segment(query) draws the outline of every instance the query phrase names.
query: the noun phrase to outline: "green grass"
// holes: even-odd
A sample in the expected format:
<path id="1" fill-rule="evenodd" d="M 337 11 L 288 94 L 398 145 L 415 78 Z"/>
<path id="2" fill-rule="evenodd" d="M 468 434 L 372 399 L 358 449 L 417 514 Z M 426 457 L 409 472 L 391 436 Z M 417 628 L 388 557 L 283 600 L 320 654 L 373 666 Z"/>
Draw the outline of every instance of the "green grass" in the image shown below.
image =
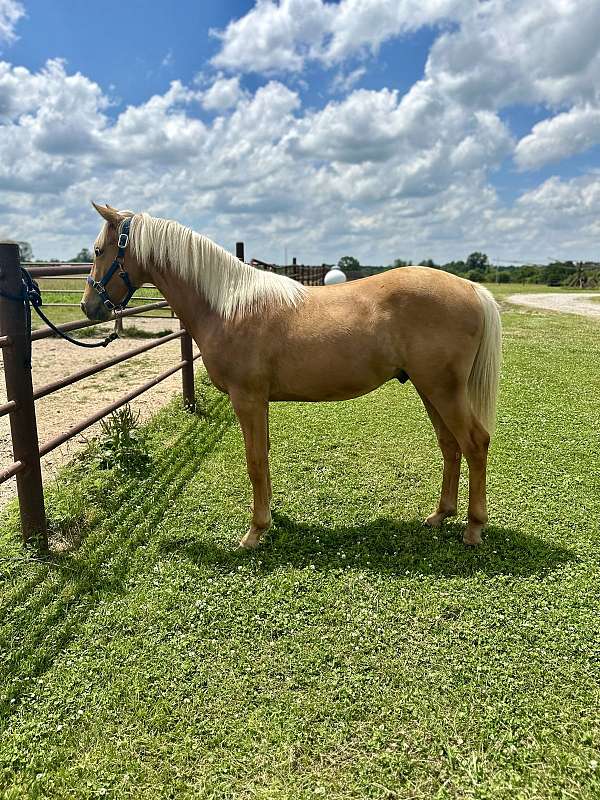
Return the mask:
<path id="1" fill-rule="evenodd" d="M 79 461 L 46 494 L 54 535 L 79 545 L 41 564 L 31 559 L 18 546 L 14 511 L 3 527 L 0 542 L 3 576 L 0 609 L 0 782 L 5 798 L 378 798 L 567 799 L 600 797 L 600 603 L 599 599 L 600 437 L 597 402 L 600 385 L 600 328 L 594 320 L 513 309 L 505 314 L 505 361 L 498 425 L 488 470 L 491 523 L 481 549 L 465 549 L 458 522 L 433 533 L 419 522 L 435 505 L 440 481 L 440 457 L 427 418 L 412 387 L 392 382 L 365 398 L 338 404 L 273 404 L 271 413 L 275 524 L 263 548 L 251 553 L 235 550 L 248 519 L 249 494 L 241 437 L 226 400 L 202 383 L 203 415 L 187 415 L 178 403 L 159 413 L 146 430 L 153 464 L 145 478 L 124 480 Z"/>

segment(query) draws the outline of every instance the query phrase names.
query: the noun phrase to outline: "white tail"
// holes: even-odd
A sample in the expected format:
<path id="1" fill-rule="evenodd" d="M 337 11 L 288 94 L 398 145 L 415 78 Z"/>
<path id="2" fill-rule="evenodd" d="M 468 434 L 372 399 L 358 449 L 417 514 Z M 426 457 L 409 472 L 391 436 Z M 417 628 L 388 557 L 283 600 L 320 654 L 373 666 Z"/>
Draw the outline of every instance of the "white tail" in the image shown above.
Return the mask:
<path id="1" fill-rule="evenodd" d="M 484 320 L 482 337 L 468 381 L 468 392 L 473 412 L 491 436 L 494 430 L 496 414 L 496 404 L 502 356 L 502 332 L 500 315 L 498 305 L 490 292 L 482 286 L 473 284 L 481 302 Z"/>

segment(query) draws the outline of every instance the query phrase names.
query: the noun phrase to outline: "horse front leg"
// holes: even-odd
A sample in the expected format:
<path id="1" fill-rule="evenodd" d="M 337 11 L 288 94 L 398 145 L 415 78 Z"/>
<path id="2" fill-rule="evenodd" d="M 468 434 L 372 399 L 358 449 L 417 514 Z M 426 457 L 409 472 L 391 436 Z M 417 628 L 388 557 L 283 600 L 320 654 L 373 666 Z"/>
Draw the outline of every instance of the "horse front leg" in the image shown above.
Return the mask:
<path id="1" fill-rule="evenodd" d="M 244 437 L 248 473 L 253 489 L 253 510 L 250 528 L 240 541 L 240 548 L 253 548 L 258 545 L 263 534 L 271 525 L 271 485 L 268 456 L 269 443 L 268 422 L 268 401 L 256 400 L 233 396 L 232 403 Z"/>

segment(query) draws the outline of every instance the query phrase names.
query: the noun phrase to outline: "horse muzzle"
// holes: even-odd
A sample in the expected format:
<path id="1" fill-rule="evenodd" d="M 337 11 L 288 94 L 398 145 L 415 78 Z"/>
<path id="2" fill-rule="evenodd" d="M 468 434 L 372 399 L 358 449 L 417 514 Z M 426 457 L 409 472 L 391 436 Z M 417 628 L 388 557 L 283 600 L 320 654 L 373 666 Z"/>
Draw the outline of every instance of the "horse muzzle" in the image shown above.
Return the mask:
<path id="1" fill-rule="evenodd" d="M 102 302 L 98 298 L 92 297 L 91 299 L 83 300 L 80 305 L 82 311 L 89 320 L 95 322 L 104 322 L 110 319 L 111 313 Z"/>

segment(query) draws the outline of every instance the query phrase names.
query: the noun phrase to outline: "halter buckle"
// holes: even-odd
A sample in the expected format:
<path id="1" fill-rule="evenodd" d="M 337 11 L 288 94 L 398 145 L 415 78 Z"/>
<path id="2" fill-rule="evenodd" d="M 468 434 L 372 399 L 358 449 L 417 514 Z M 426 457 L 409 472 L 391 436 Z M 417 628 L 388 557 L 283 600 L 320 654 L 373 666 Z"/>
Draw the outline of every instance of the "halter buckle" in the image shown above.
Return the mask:
<path id="1" fill-rule="evenodd" d="M 129 241 L 129 237 L 127 233 L 121 233 L 119 236 L 118 241 L 118 245 L 119 249 L 123 249 L 127 247 Z"/>

